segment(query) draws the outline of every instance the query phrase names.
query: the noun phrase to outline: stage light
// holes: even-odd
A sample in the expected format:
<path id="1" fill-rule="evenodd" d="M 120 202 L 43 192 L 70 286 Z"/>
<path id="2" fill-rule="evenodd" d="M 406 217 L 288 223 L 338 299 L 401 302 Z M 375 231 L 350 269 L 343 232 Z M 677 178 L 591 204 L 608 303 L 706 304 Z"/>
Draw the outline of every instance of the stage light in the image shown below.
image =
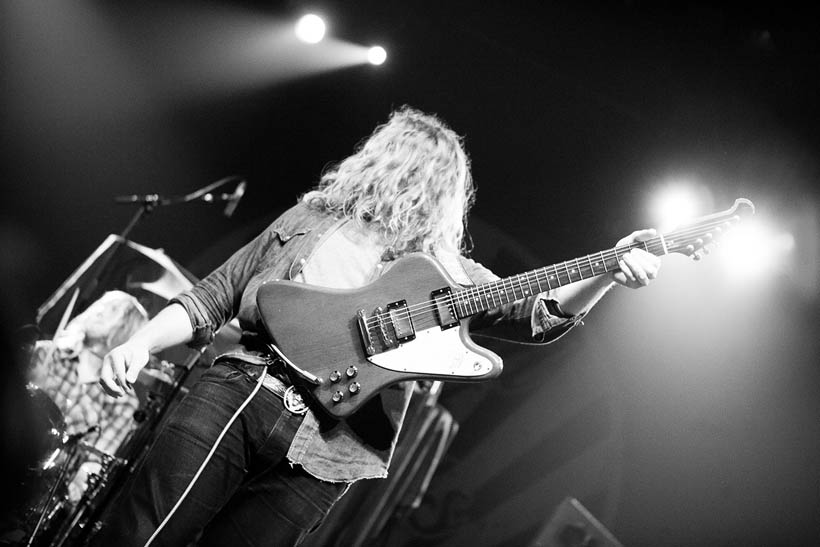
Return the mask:
<path id="1" fill-rule="evenodd" d="M 387 55 L 386 50 L 380 46 L 374 46 L 369 49 L 367 54 L 368 62 L 374 65 L 380 65 L 384 63 L 386 59 Z"/>
<path id="2" fill-rule="evenodd" d="M 794 236 L 787 232 L 778 232 L 761 220 L 749 219 L 732 228 L 720 238 L 718 255 L 728 274 L 737 281 L 750 281 L 757 280 L 774 273 L 780 268 L 786 267 L 786 256 L 794 249 L 795 243 Z"/>
<path id="3" fill-rule="evenodd" d="M 662 232 L 668 231 L 690 219 L 694 218 L 698 213 L 701 207 L 696 192 L 686 184 L 681 183 L 667 186 L 655 195 L 651 205 L 652 215 L 658 229 Z"/>
<path id="4" fill-rule="evenodd" d="M 314 44 L 320 42 L 324 36 L 326 28 L 325 22 L 318 16 L 314 14 L 307 14 L 300 18 L 295 27 L 295 35 L 302 41 L 310 44 Z"/>

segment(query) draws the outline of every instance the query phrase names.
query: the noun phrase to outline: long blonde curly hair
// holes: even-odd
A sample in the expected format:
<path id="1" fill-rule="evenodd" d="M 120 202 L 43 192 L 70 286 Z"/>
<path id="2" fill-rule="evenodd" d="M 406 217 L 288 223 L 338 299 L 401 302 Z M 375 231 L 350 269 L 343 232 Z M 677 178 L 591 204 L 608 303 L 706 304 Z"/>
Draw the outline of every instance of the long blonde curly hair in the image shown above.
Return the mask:
<path id="1" fill-rule="evenodd" d="M 444 252 L 466 252 L 465 235 L 467 214 L 474 201 L 474 190 L 469 159 L 462 145 L 462 139 L 436 116 L 405 106 L 392 113 L 388 122 L 380 126 L 360 145 L 355 153 L 324 172 L 317 187 L 300 198 L 312 207 L 342 217 L 346 217 L 380 234 L 389 255 L 396 256 L 415 251 L 424 251 L 435 255 Z"/>

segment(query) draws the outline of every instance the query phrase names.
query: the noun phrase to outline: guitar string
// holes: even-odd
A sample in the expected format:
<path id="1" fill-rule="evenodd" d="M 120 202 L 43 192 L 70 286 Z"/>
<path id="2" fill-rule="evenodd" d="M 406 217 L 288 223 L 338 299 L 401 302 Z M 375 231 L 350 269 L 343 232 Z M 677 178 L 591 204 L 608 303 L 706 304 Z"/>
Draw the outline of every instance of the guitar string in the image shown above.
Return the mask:
<path id="1" fill-rule="evenodd" d="M 462 307 L 467 312 L 471 302 L 477 311 L 480 306 L 477 300 L 491 298 L 491 307 L 495 307 L 493 292 L 503 296 L 502 300 L 506 298 L 507 289 L 505 283 L 509 283 L 514 299 L 530 297 L 521 287 L 524 282 L 531 287 L 534 282 L 529 278 L 534 275 L 536 284 L 543 280 L 550 290 L 550 270 L 560 284 L 559 266 L 563 266 L 568 280 L 572 283 L 569 266 L 570 262 L 576 262 L 576 267 L 571 271 L 582 270 L 579 261 L 599 254 L 606 267 L 606 260 L 619 259 L 619 254 L 625 254 L 633 249 L 643 247 L 649 250 L 650 245 L 655 250 L 664 251 L 664 240 L 671 241 L 681 238 L 689 238 L 701 233 L 705 235 L 712 228 L 725 224 L 727 219 L 716 220 L 679 230 L 642 242 L 637 242 L 577 258 L 560 263 L 484 284 L 478 287 L 463 290 L 449 295 L 445 300 L 449 305 Z M 435 300 L 429 300 L 409 307 L 388 317 L 372 317 L 365 320 L 368 333 L 382 328 L 382 323 L 395 327 L 394 319 L 406 319 L 412 315 L 436 310 L 437 305 Z M 616 270 L 607 270 L 597 273 L 590 263 L 593 275 L 582 279 L 586 279 Z M 515 281 L 523 294 L 520 298 L 516 296 Z M 521 277 L 527 278 L 522 282 Z"/>
<path id="2" fill-rule="evenodd" d="M 529 296 L 522 287 L 524 282 L 531 287 L 533 283 L 531 276 L 535 275 L 535 283 L 539 285 L 542 279 L 549 286 L 550 272 L 560 281 L 559 266 L 563 266 L 569 281 L 573 283 L 570 271 L 571 262 L 574 261 L 576 266 L 572 271 L 583 270 L 579 260 L 586 258 L 594 277 L 612 270 L 596 273 L 590 261 L 592 254 L 559 264 L 520 274 L 473 288 L 464 290 L 448 296 L 445 302 L 456 307 L 460 305 L 463 310 L 469 312 L 469 308 L 474 307 L 478 311 L 481 306 L 480 299 L 491 299 L 490 307 L 496 306 L 494 292 L 503 300 L 507 298 L 505 282 L 508 282 L 514 298 L 519 299 L 516 293 L 515 283 L 517 282 L 523 298 Z M 679 230 L 647 241 L 635 243 L 596 253 L 602 257 L 604 262 L 613 258 L 619 259 L 619 253 L 624 253 L 631 249 L 643 247 L 649 250 L 650 245 L 654 250 L 664 251 L 664 239 L 672 241 L 678 238 L 689 237 L 701 233 L 705 234 L 712 228 L 725 224 L 727 219 L 715 219 L 709 222 Z M 381 329 L 383 324 L 395 327 L 393 316 L 398 320 L 406 319 L 412 315 L 434 310 L 436 306 L 436 301 L 426 301 L 407 308 L 385 319 L 384 316 L 371 318 L 365 321 L 370 334 L 374 328 Z M 737 217 L 728 220 L 738 220 Z"/>

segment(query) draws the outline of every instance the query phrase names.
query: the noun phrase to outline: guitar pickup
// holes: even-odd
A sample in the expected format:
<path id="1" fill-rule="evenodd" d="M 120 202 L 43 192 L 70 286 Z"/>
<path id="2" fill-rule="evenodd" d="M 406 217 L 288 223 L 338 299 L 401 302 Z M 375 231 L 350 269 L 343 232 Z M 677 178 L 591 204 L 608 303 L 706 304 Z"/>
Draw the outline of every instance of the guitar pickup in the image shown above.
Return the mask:
<path id="1" fill-rule="evenodd" d="M 413 340 L 416 337 L 411 315 L 405 299 L 387 304 L 387 315 L 395 335 L 395 339 L 398 343 L 402 343 Z"/>
<path id="2" fill-rule="evenodd" d="M 431 296 L 435 304 L 435 308 L 440 327 L 444 330 L 457 326 L 459 324 L 459 320 L 454 311 L 450 287 L 446 287 L 432 292 Z"/>

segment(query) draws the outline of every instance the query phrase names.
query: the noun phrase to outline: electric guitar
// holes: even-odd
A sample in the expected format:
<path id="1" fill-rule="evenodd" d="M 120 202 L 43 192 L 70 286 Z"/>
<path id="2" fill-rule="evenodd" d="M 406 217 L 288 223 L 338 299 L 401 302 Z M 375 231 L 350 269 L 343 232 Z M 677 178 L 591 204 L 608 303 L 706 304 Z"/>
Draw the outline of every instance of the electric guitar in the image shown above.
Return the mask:
<path id="1" fill-rule="evenodd" d="M 699 218 L 681 227 L 643 242 L 638 242 L 595 253 L 476 286 L 464 287 L 457 284 L 434 258 L 422 253 L 413 253 L 399 259 L 376 281 L 362 288 L 347 290 L 324 288 L 291 281 L 274 281 L 263 284 L 258 291 L 257 304 L 264 324 L 273 342 L 271 347 L 287 364 L 314 399 L 333 417 L 342 419 L 356 412 L 366 402 L 387 386 L 406 380 L 483 381 L 501 374 L 503 363 L 498 355 L 474 343 L 468 333 L 468 320 L 476 314 L 558 287 L 618 270 L 620 257 L 636 247 L 658 256 L 675 253 L 698 257 L 698 252 L 745 214 L 754 212 L 752 201 L 740 198 L 730 209 Z"/>

